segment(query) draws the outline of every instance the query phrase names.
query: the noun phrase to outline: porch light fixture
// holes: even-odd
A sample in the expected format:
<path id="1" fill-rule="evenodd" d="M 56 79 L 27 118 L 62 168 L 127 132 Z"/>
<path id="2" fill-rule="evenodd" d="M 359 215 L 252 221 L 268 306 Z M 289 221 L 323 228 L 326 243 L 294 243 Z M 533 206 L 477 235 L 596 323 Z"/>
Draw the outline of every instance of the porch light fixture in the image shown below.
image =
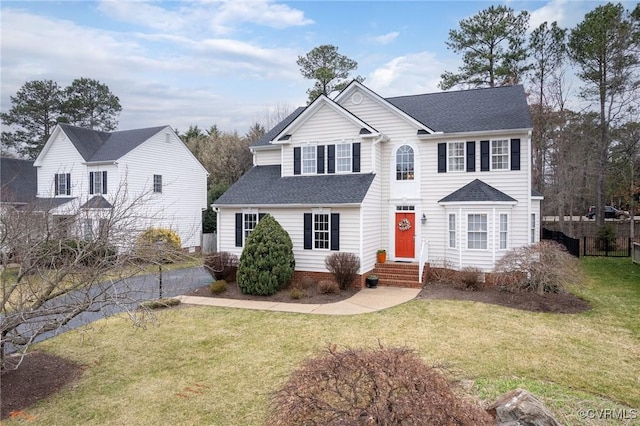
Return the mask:
<path id="1" fill-rule="evenodd" d="M 425 213 L 422 213 L 421 220 L 421 222 L 423 225 L 426 224 L 427 220 Z"/>

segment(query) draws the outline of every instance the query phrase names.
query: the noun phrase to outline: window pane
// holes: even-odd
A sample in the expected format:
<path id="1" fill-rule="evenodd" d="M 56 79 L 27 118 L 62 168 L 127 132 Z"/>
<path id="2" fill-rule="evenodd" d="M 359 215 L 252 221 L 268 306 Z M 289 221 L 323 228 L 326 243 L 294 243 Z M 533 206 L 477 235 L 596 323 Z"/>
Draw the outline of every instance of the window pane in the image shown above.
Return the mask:
<path id="1" fill-rule="evenodd" d="M 352 169 L 352 157 L 351 150 L 352 146 L 349 142 L 349 144 L 336 144 L 336 172 L 350 172 Z"/>
<path id="2" fill-rule="evenodd" d="M 464 142 L 457 142 L 453 143 L 448 143 L 448 171 L 464 171 Z"/>
<path id="3" fill-rule="evenodd" d="M 509 140 L 495 140 L 491 141 L 492 147 L 491 145 L 492 170 L 497 170 L 508 169 L 509 163 Z"/>
<path id="4" fill-rule="evenodd" d="M 330 237 L 329 226 L 329 214 L 314 214 L 314 244 L 315 248 L 320 249 L 329 249 L 329 241 Z"/>
<path id="5" fill-rule="evenodd" d="M 153 181 L 154 189 L 153 189 L 155 193 L 161 193 L 162 191 L 162 175 L 154 175 L 153 177 Z"/>
<path id="6" fill-rule="evenodd" d="M 244 235 L 245 241 L 253 231 L 255 228 L 257 224 L 258 215 L 254 213 L 246 213 L 248 214 L 244 214 Z"/>
<path id="7" fill-rule="evenodd" d="M 449 247 L 451 248 L 455 248 L 456 246 L 456 225 L 455 214 L 450 214 L 449 217 Z"/>
<path id="8" fill-rule="evenodd" d="M 487 214 L 468 214 L 468 249 L 487 249 Z"/>
<path id="9" fill-rule="evenodd" d="M 316 173 L 316 154 L 317 150 L 316 146 L 302 146 L 302 173 Z"/>
<path id="10" fill-rule="evenodd" d="M 500 214 L 500 243 L 499 247 L 503 250 L 507 248 L 508 230 L 508 218 L 507 214 Z"/>
<path id="11" fill-rule="evenodd" d="M 396 156 L 396 172 L 397 170 L 396 179 L 399 180 L 414 180 L 414 151 L 410 146 L 404 145 L 398 149 Z"/>

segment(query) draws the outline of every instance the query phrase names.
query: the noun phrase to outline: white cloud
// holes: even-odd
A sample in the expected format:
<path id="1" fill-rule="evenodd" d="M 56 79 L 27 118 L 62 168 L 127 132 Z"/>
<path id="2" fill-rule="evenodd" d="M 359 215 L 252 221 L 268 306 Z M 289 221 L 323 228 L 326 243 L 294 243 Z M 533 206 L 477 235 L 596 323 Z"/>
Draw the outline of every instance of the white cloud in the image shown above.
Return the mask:
<path id="1" fill-rule="evenodd" d="M 378 43 L 384 45 L 388 44 L 395 40 L 399 35 L 399 32 L 391 32 L 386 34 L 373 37 L 373 40 Z"/>
<path id="2" fill-rule="evenodd" d="M 403 95 L 434 92 L 440 91 L 437 86 L 440 80 L 441 75 L 445 69 L 455 69 L 454 67 L 443 62 L 437 59 L 434 53 L 425 51 L 401 56 L 394 58 L 372 72 L 369 75 L 365 82 L 368 87 L 385 97 Z"/>

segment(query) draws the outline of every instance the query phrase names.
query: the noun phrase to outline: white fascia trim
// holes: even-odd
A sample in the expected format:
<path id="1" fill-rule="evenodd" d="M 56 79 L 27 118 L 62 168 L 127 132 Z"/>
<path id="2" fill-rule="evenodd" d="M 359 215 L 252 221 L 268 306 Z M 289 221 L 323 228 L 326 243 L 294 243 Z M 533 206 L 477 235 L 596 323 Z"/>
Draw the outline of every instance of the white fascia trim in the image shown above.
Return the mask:
<path id="1" fill-rule="evenodd" d="M 531 199 L 534 200 L 540 200 L 540 201 L 544 200 L 544 196 L 531 196 Z"/>
<path id="2" fill-rule="evenodd" d="M 519 203 L 516 201 L 452 201 L 450 202 L 438 202 L 439 205 L 446 206 L 456 206 L 463 207 L 467 206 L 471 207 L 476 208 L 483 206 L 489 207 L 498 206 L 514 206 Z"/>
<path id="3" fill-rule="evenodd" d="M 327 208 L 334 208 L 347 207 L 351 208 L 356 207 L 360 208 L 363 204 L 359 203 L 330 204 L 322 203 L 315 203 L 313 204 L 251 204 L 252 208 L 260 209 L 279 208 L 320 208 L 318 207 Z M 248 204 L 234 205 L 227 205 L 211 204 L 212 209 L 241 209 L 248 208 Z"/>
<path id="4" fill-rule="evenodd" d="M 502 136 L 510 134 L 527 133 L 531 131 L 531 128 L 522 128 L 518 129 L 504 129 L 500 130 L 478 131 L 443 133 L 441 132 L 428 135 L 417 135 L 418 140 L 447 140 L 455 138 L 478 138 L 494 136 Z"/>
<path id="5" fill-rule="evenodd" d="M 253 146 L 249 147 L 249 148 L 251 152 L 258 151 L 271 150 L 275 150 L 282 149 L 278 146 L 266 145 L 261 145 L 259 146 Z"/>
<path id="6" fill-rule="evenodd" d="M 110 165 L 117 165 L 118 163 L 117 161 L 113 160 L 110 160 L 106 161 L 94 161 L 82 162 L 81 164 L 88 166 Z"/>

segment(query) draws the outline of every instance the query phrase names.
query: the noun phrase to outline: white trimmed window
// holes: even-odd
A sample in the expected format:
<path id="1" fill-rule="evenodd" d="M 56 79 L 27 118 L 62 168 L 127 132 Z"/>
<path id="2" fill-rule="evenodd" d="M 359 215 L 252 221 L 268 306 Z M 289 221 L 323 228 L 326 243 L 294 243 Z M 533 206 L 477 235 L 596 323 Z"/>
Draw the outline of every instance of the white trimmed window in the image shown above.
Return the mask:
<path id="1" fill-rule="evenodd" d="M 509 170 L 509 140 L 491 140 L 491 170 Z"/>
<path id="2" fill-rule="evenodd" d="M 336 144 L 336 172 L 352 172 L 352 143 L 345 143 L 343 144 Z"/>
<path id="3" fill-rule="evenodd" d="M 499 219 L 499 248 L 502 250 L 506 250 L 508 245 L 508 214 L 500 214 Z"/>
<path id="4" fill-rule="evenodd" d="M 537 214 L 533 213 L 531 215 L 531 242 L 532 244 L 536 242 L 536 215 Z"/>
<path id="5" fill-rule="evenodd" d="M 313 145 L 302 146 L 302 174 L 316 174 L 317 161 L 316 163 L 317 147 Z"/>
<path id="6" fill-rule="evenodd" d="M 414 180 L 414 152 L 411 147 L 407 145 L 402 145 L 398 150 L 396 154 L 396 180 Z"/>
<path id="7" fill-rule="evenodd" d="M 487 214 L 469 214 L 467 222 L 468 225 L 467 234 L 468 249 L 481 250 L 487 249 Z"/>
<path id="8" fill-rule="evenodd" d="M 448 226 L 449 230 L 449 248 L 455 248 L 456 246 L 456 215 L 454 214 L 449 214 L 449 222 Z"/>
<path id="9" fill-rule="evenodd" d="M 162 175 L 153 174 L 153 192 L 156 193 L 162 193 Z"/>
<path id="10" fill-rule="evenodd" d="M 90 194 L 107 194 L 107 187 L 106 183 L 107 177 L 107 171 L 90 172 Z"/>
<path id="11" fill-rule="evenodd" d="M 92 240 L 94 236 L 93 231 L 93 223 L 92 219 L 84 219 L 83 224 L 83 236 L 85 240 Z"/>
<path id="12" fill-rule="evenodd" d="M 314 248 L 319 249 L 330 249 L 330 215 L 325 213 L 317 213 L 313 215 L 314 243 Z"/>
<path id="13" fill-rule="evenodd" d="M 448 144 L 448 167 L 447 171 L 464 171 L 465 161 L 465 142 L 453 142 Z"/>
<path id="14" fill-rule="evenodd" d="M 246 240 L 255 228 L 258 222 L 258 213 L 245 213 L 243 216 L 243 220 L 244 240 L 246 243 Z"/>
<path id="15" fill-rule="evenodd" d="M 70 173 L 62 173 L 58 174 L 55 174 L 55 195 L 71 195 L 71 182 Z"/>

